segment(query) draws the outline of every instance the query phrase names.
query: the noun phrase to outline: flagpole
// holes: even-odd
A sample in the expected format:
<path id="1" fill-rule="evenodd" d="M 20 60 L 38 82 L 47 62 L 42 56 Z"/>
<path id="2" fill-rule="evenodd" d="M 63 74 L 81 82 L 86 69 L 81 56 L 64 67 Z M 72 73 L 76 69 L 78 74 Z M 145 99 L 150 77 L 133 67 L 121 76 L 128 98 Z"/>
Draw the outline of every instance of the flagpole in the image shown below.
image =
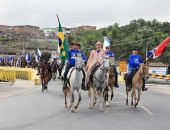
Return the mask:
<path id="1" fill-rule="evenodd" d="M 147 60 L 148 48 L 149 43 L 147 41 L 146 46 L 146 58 L 145 59 Z"/>

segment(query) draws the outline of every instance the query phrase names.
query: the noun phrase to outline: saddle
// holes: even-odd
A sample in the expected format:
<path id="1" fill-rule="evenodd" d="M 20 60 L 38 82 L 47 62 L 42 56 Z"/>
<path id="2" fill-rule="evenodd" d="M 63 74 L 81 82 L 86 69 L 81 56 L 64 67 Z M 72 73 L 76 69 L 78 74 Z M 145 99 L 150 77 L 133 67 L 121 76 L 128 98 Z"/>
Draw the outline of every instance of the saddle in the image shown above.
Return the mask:
<path id="1" fill-rule="evenodd" d="M 93 82 L 93 78 L 95 73 L 100 66 L 101 65 L 99 65 L 95 66 L 92 70 L 92 71 L 90 75 L 90 80 L 92 84 Z"/>

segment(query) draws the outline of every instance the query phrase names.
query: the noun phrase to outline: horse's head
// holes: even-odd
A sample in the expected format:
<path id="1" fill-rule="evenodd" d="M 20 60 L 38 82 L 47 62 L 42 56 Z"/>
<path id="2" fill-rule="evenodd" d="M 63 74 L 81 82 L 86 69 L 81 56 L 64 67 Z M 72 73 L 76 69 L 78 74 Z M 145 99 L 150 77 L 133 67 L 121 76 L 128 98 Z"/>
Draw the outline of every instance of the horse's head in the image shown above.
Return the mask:
<path id="1" fill-rule="evenodd" d="M 146 79 L 150 78 L 149 77 L 149 63 L 144 63 L 146 64 L 141 64 L 141 65 L 139 70 L 142 75 L 143 73 L 143 78 Z"/>
<path id="2" fill-rule="evenodd" d="M 82 55 L 81 54 L 77 54 L 75 58 L 75 67 L 77 70 L 81 70 L 83 68 L 84 64 L 84 63 L 82 59 Z"/>
<path id="3" fill-rule="evenodd" d="M 107 72 L 109 70 L 110 64 L 109 56 L 105 56 L 103 60 L 103 67 Z"/>
<path id="4" fill-rule="evenodd" d="M 114 57 L 109 57 L 110 66 L 113 67 L 114 67 L 115 63 L 115 61 Z"/>

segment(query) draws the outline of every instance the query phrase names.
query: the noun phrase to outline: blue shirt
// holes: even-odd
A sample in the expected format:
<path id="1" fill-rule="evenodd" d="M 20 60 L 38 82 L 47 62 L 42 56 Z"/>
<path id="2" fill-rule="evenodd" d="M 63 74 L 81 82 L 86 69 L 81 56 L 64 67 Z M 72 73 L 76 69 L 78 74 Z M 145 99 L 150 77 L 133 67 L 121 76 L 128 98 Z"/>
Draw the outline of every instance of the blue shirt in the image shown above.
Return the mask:
<path id="1" fill-rule="evenodd" d="M 143 61 L 139 55 L 135 55 L 131 54 L 129 57 L 129 68 L 133 68 L 134 69 L 139 68 L 140 63 L 143 63 Z"/>
<path id="2" fill-rule="evenodd" d="M 68 64 L 71 65 L 75 66 L 75 60 L 76 54 L 81 54 L 83 59 L 83 60 L 87 60 L 87 59 L 83 53 L 82 51 L 78 50 L 71 49 L 69 50 L 68 51 L 69 60 L 68 58 Z"/>
<path id="3" fill-rule="evenodd" d="M 26 60 L 29 61 L 31 61 L 31 57 L 30 54 L 27 54 L 26 56 Z"/>
<path id="4" fill-rule="evenodd" d="M 105 52 L 106 56 L 114 57 L 115 61 L 116 59 L 116 58 L 115 54 L 111 51 L 107 52 Z"/>

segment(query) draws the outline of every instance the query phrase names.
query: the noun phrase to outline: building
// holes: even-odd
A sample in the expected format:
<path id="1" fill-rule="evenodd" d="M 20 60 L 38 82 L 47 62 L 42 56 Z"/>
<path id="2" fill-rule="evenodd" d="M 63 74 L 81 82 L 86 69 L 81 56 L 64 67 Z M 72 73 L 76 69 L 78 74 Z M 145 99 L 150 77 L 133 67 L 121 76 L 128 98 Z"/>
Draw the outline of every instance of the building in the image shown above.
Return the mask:
<path id="1" fill-rule="evenodd" d="M 12 31 L 17 34 L 21 34 L 32 35 L 30 36 L 35 35 L 42 35 L 42 33 L 39 27 L 35 26 L 28 25 L 25 25 L 21 26 L 14 26 L 12 27 Z"/>
<path id="2" fill-rule="evenodd" d="M 8 26 L 6 25 L 0 25 L 0 33 L 7 33 L 8 29 Z"/>
<path id="3" fill-rule="evenodd" d="M 55 30 L 55 28 L 44 28 L 40 29 L 42 30 L 45 36 L 46 37 L 50 37 L 52 33 L 54 36 L 54 32 L 56 35 Z"/>
<path id="4" fill-rule="evenodd" d="M 158 63 L 150 63 L 149 66 L 149 74 L 155 73 L 153 74 L 159 74 L 166 75 L 167 74 L 167 70 L 168 66 L 160 62 L 156 62 Z"/>

